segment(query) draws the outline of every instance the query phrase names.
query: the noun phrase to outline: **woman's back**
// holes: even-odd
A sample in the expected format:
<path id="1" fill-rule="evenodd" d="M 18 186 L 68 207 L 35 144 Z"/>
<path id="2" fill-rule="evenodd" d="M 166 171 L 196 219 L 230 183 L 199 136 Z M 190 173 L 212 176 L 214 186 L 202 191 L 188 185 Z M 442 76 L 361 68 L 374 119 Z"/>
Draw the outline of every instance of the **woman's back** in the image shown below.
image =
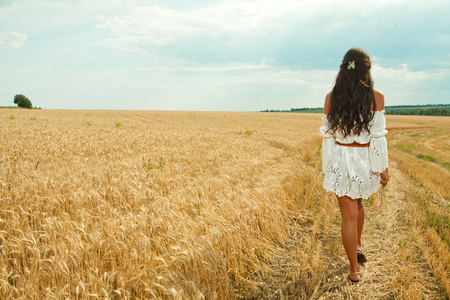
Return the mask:
<path id="1" fill-rule="evenodd" d="M 376 111 L 380 111 L 384 110 L 384 96 L 380 91 L 374 90 L 375 99 L 376 107 Z M 326 97 L 324 107 L 324 113 L 327 114 L 329 113 L 330 107 L 331 96 L 331 92 L 326 95 Z M 373 105 L 371 108 L 372 112 L 373 110 Z"/>
<path id="2" fill-rule="evenodd" d="M 350 144 L 354 143 L 365 144 L 369 142 L 371 136 L 377 136 L 382 134 L 386 134 L 385 128 L 384 105 L 384 96 L 381 92 L 374 90 L 375 102 L 375 106 L 376 110 L 374 112 L 372 107 L 373 118 L 369 125 L 369 132 L 365 131 L 362 131 L 358 134 L 354 134 L 353 132 L 348 135 L 343 134 L 343 132 L 338 130 L 334 132 L 335 133 L 330 132 L 330 125 L 327 121 L 326 115 L 324 118 L 324 123 L 321 129 L 321 133 L 323 136 L 327 135 L 333 137 L 337 142 L 345 144 Z M 329 113 L 331 105 L 331 91 L 326 97 L 324 108 L 325 115 Z"/>

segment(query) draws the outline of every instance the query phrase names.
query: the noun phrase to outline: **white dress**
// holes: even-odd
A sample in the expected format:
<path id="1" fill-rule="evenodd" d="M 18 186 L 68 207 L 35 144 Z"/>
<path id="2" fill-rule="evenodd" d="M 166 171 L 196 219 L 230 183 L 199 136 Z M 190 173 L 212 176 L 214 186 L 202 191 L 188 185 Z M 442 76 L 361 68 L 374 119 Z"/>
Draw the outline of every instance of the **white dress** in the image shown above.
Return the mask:
<path id="1" fill-rule="evenodd" d="M 338 131 L 334 134 L 327 132 L 329 124 L 325 114 L 323 120 L 323 124 L 320 128 L 320 135 L 323 136 L 322 155 L 322 169 L 325 174 L 324 181 L 324 187 L 327 191 L 334 192 L 338 197 L 347 196 L 353 199 L 367 199 L 381 187 L 380 180 L 380 175 L 388 166 L 388 161 L 387 142 L 385 136 L 387 133 L 386 127 L 385 111 L 375 111 L 373 119 L 369 125 L 370 132 L 363 132 L 359 135 L 352 134 L 344 138 Z M 343 144 L 350 144 L 354 142 L 362 144 L 370 143 L 369 147 L 354 147 L 342 146 L 336 143 L 336 141 Z"/>

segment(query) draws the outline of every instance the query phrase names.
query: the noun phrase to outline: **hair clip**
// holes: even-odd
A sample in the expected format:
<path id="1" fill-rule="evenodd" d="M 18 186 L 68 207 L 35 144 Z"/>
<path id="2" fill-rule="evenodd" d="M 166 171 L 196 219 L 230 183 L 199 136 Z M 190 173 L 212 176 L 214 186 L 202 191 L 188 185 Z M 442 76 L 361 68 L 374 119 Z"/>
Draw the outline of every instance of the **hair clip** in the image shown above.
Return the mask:
<path id="1" fill-rule="evenodd" d="M 349 60 L 347 69 L 355 69 L 355 61 L 350 61 Z"/>

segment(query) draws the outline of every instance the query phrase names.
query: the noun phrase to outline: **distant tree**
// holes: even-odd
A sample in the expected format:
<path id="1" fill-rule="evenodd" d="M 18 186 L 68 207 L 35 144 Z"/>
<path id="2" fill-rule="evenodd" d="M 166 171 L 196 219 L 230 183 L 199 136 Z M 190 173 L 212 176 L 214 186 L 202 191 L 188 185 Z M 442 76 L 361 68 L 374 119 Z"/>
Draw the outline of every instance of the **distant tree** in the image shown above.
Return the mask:
<path id="1" fill-rule="evenodd" d="M 32 103 L 25 95 L 21 94 L 18 94 L 14 96 L 14 103 L 18 105 L 20 107 L 27 108 L 31 109 L 32 107 Z"/>

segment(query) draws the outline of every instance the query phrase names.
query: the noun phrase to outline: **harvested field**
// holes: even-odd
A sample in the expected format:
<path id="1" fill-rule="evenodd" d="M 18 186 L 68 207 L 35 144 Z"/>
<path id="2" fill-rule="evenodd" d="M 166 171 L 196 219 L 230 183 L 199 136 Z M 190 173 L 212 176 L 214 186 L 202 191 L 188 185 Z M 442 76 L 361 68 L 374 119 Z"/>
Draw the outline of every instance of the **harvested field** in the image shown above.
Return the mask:
<path id="1" fill-rule="evenodd" d="M 376 197 L 366 200 L 367 218 L 363 242 L 370 259 L 363 268 L 366 274 L 359 285 L 351 285 L 344 279 L 348 268 L 339 233 L 340 216 L 336 200 L 322 190 L 320 114 L 211 112 L 108 111 L 33 110 L 0 109 L 0 182 L 0 294 L 2 298 L 83 299 L 393 299 L 446 299 L 450 290 L 449 193 L 450 117 L 388 116 L 388 123 L 392 180 L 385 192 L 384 206 Z"/>

